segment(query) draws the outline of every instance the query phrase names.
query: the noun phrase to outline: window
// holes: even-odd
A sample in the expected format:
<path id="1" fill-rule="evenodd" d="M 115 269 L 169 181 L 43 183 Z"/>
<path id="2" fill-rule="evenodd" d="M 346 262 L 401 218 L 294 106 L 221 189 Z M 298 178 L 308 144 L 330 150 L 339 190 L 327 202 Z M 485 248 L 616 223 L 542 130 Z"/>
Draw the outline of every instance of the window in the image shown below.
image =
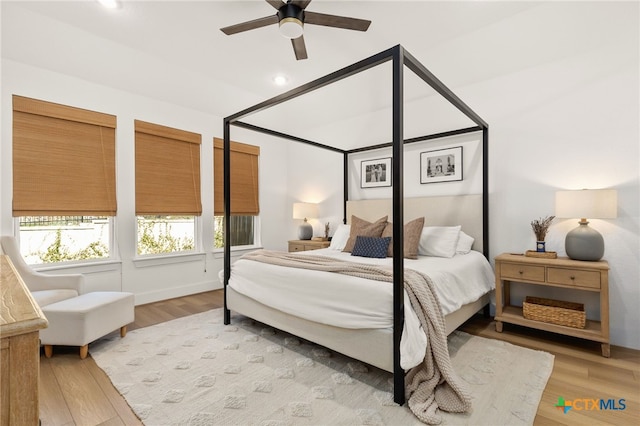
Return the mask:
<path id="1" fill-rule="evenodd" d="M 110 243 L 111 217 L 102 216 L 24 216 L 19 218 L 20 246 L 21 253 L 27 264 L 40 264 L 106 258 L 110 256 Z"/>
<path id="2" fill-rule="evenodd" d="M 257 236 L 257 219 L 259 212 L 258 171 L 259 147 L 232 141 L 230 146 L 231 160 L 231 212 L 230 221 L 232 246 L 255 245 Z M 224 213 L 223 151 L 224 141 L 218 138 L 214 138 L 214 191 L 215 237 L 214 246 L 221 249 L 224 245 L 224 229 L 223 225 Z"/>
<path id="3" fill-rule="evenodd" d="M 135 120 L 136 210 L 138 228 L 137 251 L 139 255 L 170 253 L 195 250 L 195 239 L 196 217 L 201 215 L 202 210 L 200 191 L 200 155 L 201 135 L 168 127 Z"/>
<path id="4" fill-rule="evenodd" d="M 115 138 L 116 116 L 14 95 L 13 100 L 13 215 L 18 222 L 22 253 L 28 263 L 49 263 L 110 257 L 111 225 L 116 212 L 115 177 Z"/>
<path id="5" fill-rule="evenodd" d="M 257 227 L 255 223 L 256 216 L 244 216 L 232 215 L 230 217 L 231 235 L 231 247 L 236 246 L 255 245 L 255 238 L 254 231 Z M 224 215 L 214 216 L 214 235 L 215 239 L 214 244 L 215 248 L 224 248 Z"/>
<path id="6" fill-rule="evenodd" d="M 137 251 L 138 255 L 157 254 L 195 250 L 195 216 L 184 216 L 156 215 L 154 216 L 137 216 L 137 223 L 138 240 Z"/>

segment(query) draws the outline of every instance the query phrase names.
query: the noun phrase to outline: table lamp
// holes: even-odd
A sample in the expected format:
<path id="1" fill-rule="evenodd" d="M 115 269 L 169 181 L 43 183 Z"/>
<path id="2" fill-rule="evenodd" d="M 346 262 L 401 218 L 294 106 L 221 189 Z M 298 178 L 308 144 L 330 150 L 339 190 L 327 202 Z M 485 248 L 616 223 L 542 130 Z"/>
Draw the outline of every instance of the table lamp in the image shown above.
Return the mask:
<path id="1" fill-rule="evenodd" d="M 587 218 L 608 219 L 617 217 L 617 190 L 591 190 L 585 189 L 572 191 L 556 191 L 555 212 L 558 218 L 581 218 L 579 226 L 568 233 L 565 239 L 565 251 L 570 258 L 575 260 L 594 261 L 600 260 L 604 253 L 604 241 L 602 235 L 594 229 L 588 226 Z"/>
<path id="2" fill-rule="evenodd" d="M 304 219 L 304 223 L 300 225 L 298 232 L 298 240 L 310 240 L 313 235 L 313 228 L 307 221 L 308 218 L 312 218 L 317 217 L 317 204 L 309 203 L 293 203 L 293 219 Z"/>

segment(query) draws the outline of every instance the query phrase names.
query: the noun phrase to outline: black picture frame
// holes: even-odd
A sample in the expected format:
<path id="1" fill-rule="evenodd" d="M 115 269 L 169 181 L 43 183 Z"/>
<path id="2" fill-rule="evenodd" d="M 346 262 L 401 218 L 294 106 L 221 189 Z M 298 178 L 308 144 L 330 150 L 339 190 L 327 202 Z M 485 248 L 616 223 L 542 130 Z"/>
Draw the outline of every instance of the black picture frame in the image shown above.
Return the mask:
<path id="1" fill-rule="evenodd" d="M 391 157 L 384 158 L 369 160 L 365 160 L 361 162 L 361 188 L 387 187 L 392 185 L 391 161 Z"/>
<path id="2" fill-rule="evenodd" d="M 462 146 L 454 147 L 422 152 L 420 155 L 420 183 L 423 184 L 457 181 L 463 181 L 463 151 Z"/>

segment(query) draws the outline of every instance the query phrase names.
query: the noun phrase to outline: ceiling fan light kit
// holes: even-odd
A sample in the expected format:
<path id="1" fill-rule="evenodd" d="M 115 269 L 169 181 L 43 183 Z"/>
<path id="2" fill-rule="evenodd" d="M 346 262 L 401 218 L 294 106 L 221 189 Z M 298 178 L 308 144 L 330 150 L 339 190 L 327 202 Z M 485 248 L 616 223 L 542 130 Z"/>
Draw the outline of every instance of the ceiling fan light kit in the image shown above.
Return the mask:
<path id="1" fill-rule="evenodd" d="M 295 18 L 285 18 L 279 22 L 279 30 L 281 34 L 285 37 L 289 39 L 295 39 L 303 35 L 303 22 Z"/>
<path id="2" fill-rule="evenodd" d="M 372 21 L 355 18 L 304 11 L 312 0 L 289 0 L 285 3 L 281 0 L 265 0 L 268 4 L 277 9 L 277 14 L 221 28 L 222 33 L 230 35 L 263 27 L 278 22 L 280 34 L 291 40 L 293 49 L 297 60 L 307 59 L 306 47 L 303 36 L 304 23 L 336 28 L 360 31 L 366 31 Z"/>

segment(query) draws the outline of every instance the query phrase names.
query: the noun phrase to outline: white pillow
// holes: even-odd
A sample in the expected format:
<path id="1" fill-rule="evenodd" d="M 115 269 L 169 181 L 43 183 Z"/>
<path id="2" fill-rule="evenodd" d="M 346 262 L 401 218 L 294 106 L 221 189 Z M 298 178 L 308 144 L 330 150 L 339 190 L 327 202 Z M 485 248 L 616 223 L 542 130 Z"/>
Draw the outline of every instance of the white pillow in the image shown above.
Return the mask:
<path id="1" fill-rule="evenodd" d="M 350 236 L 350 225 L 340 224 L 336 230 L 332 238 L 329 248 L 336 250 L 343 250 Z"/>
<path id="2" fill-rule="evenodd" d="M 472 246 L 474 242 L 474 238 L 470 236 L 462 231 L 460 231 L 459 238 L 456 250 L 456 253 L 461 254 L 468 254 L 471 250 Z"/>
<path id="3" fill-rule="evenodd" d="M 420 238 L 418 253 L 421 255 L 441 257 L 445 257 L 449 258 L 455 255 L 459 238 L 461 226 L 428 226 L 423 228 Z"/>

